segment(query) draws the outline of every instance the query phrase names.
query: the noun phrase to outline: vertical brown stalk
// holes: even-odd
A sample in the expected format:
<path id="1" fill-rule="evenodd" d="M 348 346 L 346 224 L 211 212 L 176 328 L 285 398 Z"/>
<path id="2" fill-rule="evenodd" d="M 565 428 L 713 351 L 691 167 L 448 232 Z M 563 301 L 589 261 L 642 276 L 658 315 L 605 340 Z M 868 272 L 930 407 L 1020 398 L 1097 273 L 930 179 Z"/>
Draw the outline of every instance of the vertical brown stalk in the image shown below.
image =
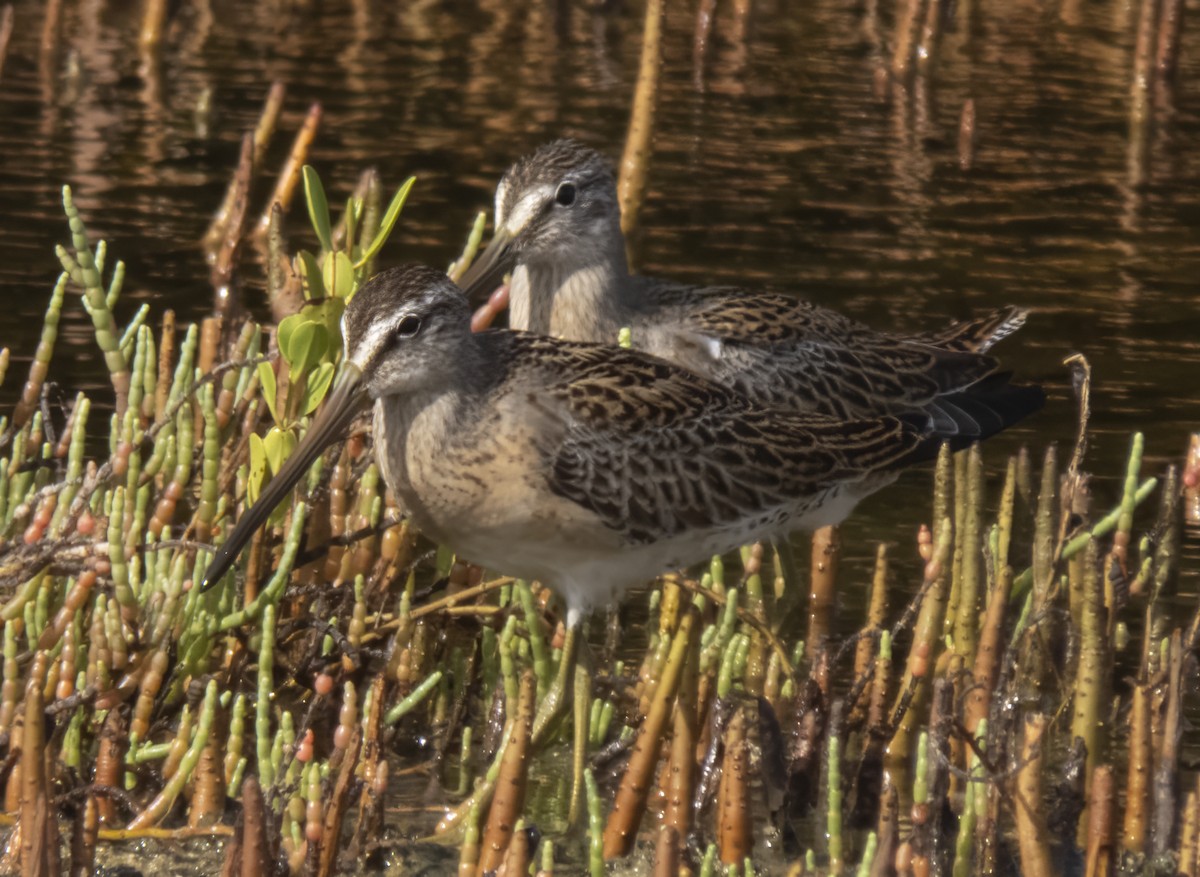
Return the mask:
<path id="1" fill-rule="evenodd" d="M 14 18 L 13 7 L 10 3 L 5 5 L 2 11 L 0 11 L 0 75 L 2 75 L 3 69 L 12 32 Z"/>
<path id="2" fill-rule="evenodd" d="M 646 6 L 639 70 L 633 101 L 631 116 L 620 166 L 618 189 L 622 229 L 627 237 L 636 227 L 645 190 L 650 153 L 662 59 L 662 27 L 664 11 L 664 0 L 649 0 Z"/>
<path id="3" fill-rule="evenodd" d="M 1075 678 L 1071 738 L 1083 738 L 1087 753 L 1087 775 L 1089 779 L 1095 767 L 1106 760 L 1109 729 L 1107 720 L 1108 694 L 1108 681 L 1111 671 L 1111 659 L 1109 652 L 1107 612 L 1104 602 L 1104 589 L 1099 572 L 1098 548 L 1095 540 L 1089 540 L 1083 561 L 1084 599 L 1080 629 L 1080 656 Z M 1086 843 L 1087 809 L 1080 819 L 1077 841 L 1081 846 Z"/>
<path id="4" fill-rule="evenodd" d="M 1176 781 L 1178 770 L 1179 749 L 1182 733 L 1182 718 L 1183 656 L 1181 631 L 1177 628 L 1170 637 L 1167 667 L 1167 694 L 1160 748 L 1156 753 L 1153 789 L 1153 808 L 1154 820 L 1151 833 L 1150 853 L 1156 859 L 1164 857 L 1171 849 L 1177 809 Z"/>
<path id="5" fill-rule="evenodd" d="M 1042 817 L 1044 810 L 1042 799 L 1043 740 L 1046 727 L 1046 716 L 1040 713 L 1033 713 L 1025 717 L 1021 754 L 1021 767 L 1017 774 L 1014 806 L 1022 874 L 1028 877 L 1050 877 L 1055 872 L 1051 863 L 1046 829 Z"/>
<path id="6" fill-rule="evenodd" d="M 1183 492 L 1184 500 L 1184 516 L 1187 523 L 1193 525 L 1200 525 L 1200 433 L 1193 433 L 1190 437 L 1182 478 L 1184 486 Z"/>
<path id="7" fill-rule="evenodd" d="M 49 786 L 52 763 L 51 752 L 46 740 L 43 690 L 48 660 L 46 652 L 38 651 L 34 657 L 25 690 L 23 723 L 21 743 L 21 796 L 19 814 L 19 851 L 22 877 L 56 877 L 60 872 L 58 824 Z"/>
<path id="8" fill-rule="evenodd" d="M 703 90 L 703 78 L 705 62 L 712 30 L 717 5 L 716 0 L 700 0 L 698 5 L 693 40 L 693 86 L 699 91 Z"/>
<path id="9" fill-rule="evenodd" d="M 1152 113 L 1150 97 L 1153 80 L 1155 56 L 1155 31 L 1158 18 L 1158 0 L 1142 0 L 1137 6 L 1139 11 L 1137 34 L 1134 52 L 1130 100 L 1130 135 L 1128 165 L 1128 181 L 1131 186 L 1139 186 L 1145 181 L 1147 152 L 1146 145 L 1152 121 Z"/>
<path id="10" fill-rule="evenodd" d="M 734 711 L 724 736 L 724 755 L 717 802 L 718 837 L 717 844 L 721 861 L 726 864 L 742 863 L 751 851 L 753 840 L 749 786 L 750 782 L 749 743 L 746 737 L 747 725 L 744 706 L 737 706 Z"/>
<path id="11" fill-rule="evenodd" d="M 223 813 L 226 796 L 223 743 L 226 727 L 224 710 L 218 706 L 213 729 L 201 753 L 190 782 L 192 793 L 188 808 L 188 826 L 194 828 L 209 827 L 219 822 Z"/>
<path id="12" fill-rule="evenodd" d="M 1107 877 L 1112 863 L 1112 833 L 1113 811 L 1115 805 L 1114 772 L 1111 765 L 1098 765 L 1093 773 L 1090 796 L 1086 854 L 1085 877 Z"/>
<path id="13" fill-rule="evenodd" d="M 865 632 L 880 633 L 885 619 L 887 608 L 888 551 L 884 542 L 877 546 L 874 571 L 869 599 Z M 854 679 L 862 679 L 872 672 L 878 647 L 878 636 L 863 636 L 857 642 L 855 652 Z M 859 698 L 854 702 L 849 720 L 851 727 L 859 724 L 868 713 L 871 700 L 870 693 L 874 691 L 877 680 L 873 679 L 866 698 Z"/>
<path id="14" fill-rule="evenodd" d="M 515 824 L 521 813 L 525 796 L 530 736 L 533 722 L 536 694 L 536 682 L 532 669 L 528 667 L 521 676 L 518 704 L 514 727 L 500 764 L 496 787 L 482 839 L 477 874 L 482 875 L 499 867 L 512 837 Z"/>
<path id="15" fill-rule="evenodd" d="M 1179 873 L 1188 877 L 1200 877 L 1200 774 L 1197 774 L 1194 786 L 1186 792 L 1184 805 L 1181 811 L 1181 822 L 1179 852 Z"/>
<path id="16" fill-rule="evenodd" d="M 654 700 L 641 726 L 603 834 L 603 855 L 605 860 L 626 855 L 633 845 L 646 805 L 660 751 L 662 738 L 669 712 L 681 679 L 694 628 L 698 620 L 698 611 L 692 606 L 684 616 L 672 642 L 669 656 L 655 691 Z"/>
<path id="17" fill-rule="evenodd" d="M 894 50 L 890 69 L 897 79 L 905 79 L 911 74 L 914 57 L 917 27 L 919 22 L 923 20 L 927 2 L 936 2 L 936 0 L 902 0 L 903 4 L 897 14 L 897 20 Z"/>
<path id="18" fill-rule="evenodd" d="M 1004 648 L 1004 622 L 1013 580 L 1012 567 L 1005 566 L 989 598 L 972 674 L 972 686 L 967 696 L 965 710 L 965 722 L 967 730 L 973 737 L 980 720 L 987 718 Z"/>
<path id="19" fill-rule="evenodd" d="M 325 808 L 316 873 L 318 877 L 331 877 L 337 870 L 337 860 L 341 845 L 341 832 L 351 790 L 356 780 L 355 775 L 362 743 L 362 734 L 360 729 L 355 727 L 338 770 L 338 774 L 328 803 Z M 375 712 L 383 712 L 380 708 Z"/>
<path id="20" fill-rule="evenodd" d="M 258 778 L 251 774 L 243 781 L 242 790 L 243 818 L 241 870 L 241 875 L 257 875 L 271 873 L 274 853 L 267 835 L 267 817 L 265 804 Z"/>
<path id="21" fill-rule="evenodd" d="M 809 603 L 809 619 L 806 643 L 810 662 L 815 656 L 816 650 L 824 644 L 830 633 L 832 609 L 834 602 L 836 576 L 840 554 L 840 536 L 837 526 L 827 526 L 814 531 L 812 539 L 812 550 Z"/>
<path id="22" fill-rule="evenodd" d="M 666 804 L 663 816 L 663 825 L 674 830 L 679 838 L 685 837 L 690 833 L 692 816 L 691 808 L 694 791 L 696 770 L 696 751 L 698 731 L 696 705 L 699 662 L 699 638 L 694 637 L 689 647 L 688 660 L 673 711 L 673 730 L 670 743 Z"/>
<path id="23" fill-rule="evenodd" d="M 310 107 L 303 124 L 295 139 L 287 161 L 277 181 L 276 188 L 260 221 L 258 228 L 260 234 L 265 234 L 270 224 L 272 205 L 277 202 L 285 213 L 289 208 L 304 165 L 322 118 L 322 106 L 318 103 L 313 103 Z"/>
<path id="24" fill-rule="evenodd" d="M 954 642 L 957 653 L 965 658 L 975 655 L 977 649 L 978 631 L 979 593 L 982 576 L 983 559 L 982 548 L 983 527 L 982 523 L 984 496 L 983 462 L 979 444 L 973 444 L 967 453 L 966 505 L 961 536 L 962 557 L 961 562 L 961 573 L 954 629 Z"/>
<path id="25" fill-rule="evenodd" d="M 655 847 L 654 877 L 679 877 L 682 854 L 679 832 L 673 827 L 669 825 L 662 825 L 659 829 Z"/>
<path id="26" fill-rule="evenodd" d="M 1136 854 L 1144 853 L 1147 829 L 1146 821 L 1149 813 L 1149 786 L 1152 769 L 1151 754 L 1150 690 L 1147 685 L 1139 683 L 1134 686 L 1129 720 L 1128 755 L 1128 768 L 1126 784 L 1126 797 L 1121 846 L 1124 851 Z"/>
<path id="27" fill-rule="evenodd" d="M 977 135 L 977 122 L 975 101 L 973 97 L 966 99 L 961 110 L 958 133 L 957 145 L 959 165 L 963 171 L 970 171 L 973 165 Z"/>

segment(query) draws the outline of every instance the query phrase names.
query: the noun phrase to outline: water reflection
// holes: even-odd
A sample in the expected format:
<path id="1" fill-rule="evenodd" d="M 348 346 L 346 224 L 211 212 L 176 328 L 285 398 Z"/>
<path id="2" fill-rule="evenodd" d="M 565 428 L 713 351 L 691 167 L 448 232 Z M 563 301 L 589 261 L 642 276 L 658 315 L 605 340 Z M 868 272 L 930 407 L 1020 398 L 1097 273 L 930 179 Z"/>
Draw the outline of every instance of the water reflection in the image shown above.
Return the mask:
<path id="1" fill-rule="evenodd" d="M 898 10 L 889 1 L 716 4 L 707 38 L 698 43 L 697 4 L 670 5 L 653 166 L 641 224 L 642 268 L 681 279 L 762 283 L 795 290 L 881 326 L 915 327 L 1004 303 L 1033 305 L 1038 315 L 1006 348 L 1023 372 L 1051 383 L 1052 401 L 1033 427 L 1066 440 L 1072 416 L 1060 360 L 1076 349 L 1091 356 L 1097 375 L 1094 468 L 1115 473 L 1131 428 L 1147 429 L 1152 466 L 1177 453 L 1200 414 L 1194 394 L 1200 324 L 1195 288 L 1200 255 L 1200 108 L 1200 29 L 1183 29 L 1175 73 L 1145 90 L 1144 137 L 1136 136 L 1132 83 L 1138 23 L 1128 4 L 1064 2 L 1049 14 L 1037 3 L 959 3 L 944 22 L 933 62 L 877 100 L 875 70 L 887 64 Z M 574 135 L 618 156 L 637 67 L 643 6 L 550 0 L 432 0 L 394 5 L 361 0 L 320 3 L 197 0 L 171 12 L 157 44 L 140 46 L 141 4 L 19 0 L 0 95 L 0 282 L 11 305 L 0 313 L 0 333 L 31 351 L 39 313 L 57 272 L 51 247 L 64 238 L 58 187 L 70 181 L 89 224 L 129 266 L 124 316 L 148 299 L 190 321 L 209 312 L 214 297 L 199 241 L 235 167 L 242 134 L 254 126 L 271 82 L 286 82 L 289 96 L 251 197 L 257 215 L 311 102 L 320 101 L 325 114 L 312 157 L 337 205 L 371 163 L 388 189 L 412 172 L 420 178 L 388 258 L 449 263 L 512 157 L 555 135 Z M 65 322 L 55 377 L 69 386 L 102 387 L 86 320 L 76 307 Z M 975 153 L 969 172 L 959 167 L 958 124 L 968 99 L 976 113 Z M 252 311 L 268 313 L 255 271 L 245 294 Z M 304 242 L 305 217 L 291 216 L 292 238 Z"/>

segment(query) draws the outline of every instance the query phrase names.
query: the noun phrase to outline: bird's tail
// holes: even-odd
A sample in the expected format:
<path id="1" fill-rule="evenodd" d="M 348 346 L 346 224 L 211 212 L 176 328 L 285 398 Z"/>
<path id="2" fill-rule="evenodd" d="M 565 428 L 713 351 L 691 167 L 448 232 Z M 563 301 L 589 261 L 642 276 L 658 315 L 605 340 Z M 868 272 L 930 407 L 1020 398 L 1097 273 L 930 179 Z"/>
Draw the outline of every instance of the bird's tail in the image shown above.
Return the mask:
<path id="1" fill-rule="evenodd" d="M 1010 307 L 993 311 L 977 318 L 955 322 L 944 328 L 909 336 L 909 340 L 956 352 L 981 353 L 987 352 L 997 343 L 1022 328 L 1028 316 L 1028 309 Z"/>

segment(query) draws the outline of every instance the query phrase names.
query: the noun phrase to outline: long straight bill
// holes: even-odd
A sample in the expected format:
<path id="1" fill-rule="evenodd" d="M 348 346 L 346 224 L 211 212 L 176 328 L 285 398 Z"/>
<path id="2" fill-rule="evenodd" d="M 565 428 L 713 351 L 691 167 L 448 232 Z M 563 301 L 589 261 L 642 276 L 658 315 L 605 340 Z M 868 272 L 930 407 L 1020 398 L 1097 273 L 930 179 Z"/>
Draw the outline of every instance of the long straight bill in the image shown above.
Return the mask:
<path id="1" fill-rule="evenodd" d="M 232 566 L 241 550 L 280 502 L 288 496 L 296 483 L 306 475 L 312 464 L 326 448 L 340 438 L 353 419 L 365 406 L 368 400 L 359 369 L 346 362 L 341 368 L 322 407 L 303 438 L 278 472 L 262 491 L 254 505 L 245 511 L 225 542 L 221 545 L 207 569 L 200 589 L 205 590 L 219 581 Z"/>
<path id="2" fill-rule="evenodd" d="M 472 304 L 479 304 L 486 300 L 502 281 L 504 276 L 512 267 L 514 254 L 510 245 L 511 237 L 507 231 L 498 228 L 489 244 L 458 281 L 458 285 Z"/>

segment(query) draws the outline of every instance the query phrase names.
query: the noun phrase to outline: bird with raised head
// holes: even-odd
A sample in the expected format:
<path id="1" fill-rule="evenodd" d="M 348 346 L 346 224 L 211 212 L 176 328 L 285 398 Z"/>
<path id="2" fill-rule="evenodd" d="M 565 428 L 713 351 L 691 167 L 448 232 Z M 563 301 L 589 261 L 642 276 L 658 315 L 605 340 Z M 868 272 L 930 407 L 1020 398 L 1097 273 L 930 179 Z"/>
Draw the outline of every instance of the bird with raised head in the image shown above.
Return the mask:
<path id="1" fill-rule="evenodd" d="M 570 340 L 615 344 L 621 329 L 628 328 L 632 346 L 661 357 L 733 389 L 753 402 L 799 412 L 851 418 L 916 411 L 933 417 L 939 430 L 977 438 L 994 431 L 1015 412 L 996 411 L 1014 399 L 1005 388 L 1008 378 L 987 350 L 1023 325 L 1027 312 L 1013 307 L 928 332 L 909 335 L 877 331 L 839 313 L 790 295 L 730 287 L 693 286 L 629 272 L 615 178 L 610 164 L 601 154 L 573 140 L 556 140 L 515 163 L 503 176 L 496 190 L 493 240 L 459 281 L 470 299 L 486 295 L 511 270 L 509 327 Z M 1021 404 L 1030 403 L 1030 393 L 1020 392 Z"/>

